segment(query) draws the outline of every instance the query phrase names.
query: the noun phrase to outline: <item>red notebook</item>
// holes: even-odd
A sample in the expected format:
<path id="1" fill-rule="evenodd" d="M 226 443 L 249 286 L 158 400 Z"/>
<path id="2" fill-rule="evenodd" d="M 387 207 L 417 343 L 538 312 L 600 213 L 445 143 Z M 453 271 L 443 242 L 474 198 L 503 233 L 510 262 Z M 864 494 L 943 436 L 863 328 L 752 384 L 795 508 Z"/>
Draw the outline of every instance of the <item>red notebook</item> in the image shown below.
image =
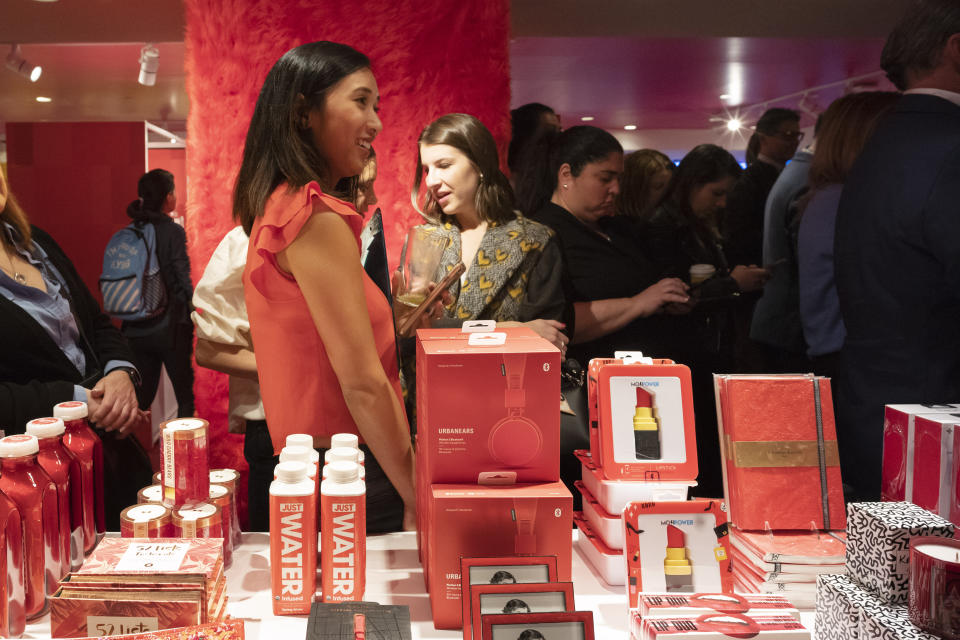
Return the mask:
<path id="1" fill-rule="evenodd" d="M 715 375 L 725 491 L 732 525 L 744 530 L 819 529 L 842 530 L 846 525 L 832 398 L 829 379 L 807 374 L 783 375 Z"/>

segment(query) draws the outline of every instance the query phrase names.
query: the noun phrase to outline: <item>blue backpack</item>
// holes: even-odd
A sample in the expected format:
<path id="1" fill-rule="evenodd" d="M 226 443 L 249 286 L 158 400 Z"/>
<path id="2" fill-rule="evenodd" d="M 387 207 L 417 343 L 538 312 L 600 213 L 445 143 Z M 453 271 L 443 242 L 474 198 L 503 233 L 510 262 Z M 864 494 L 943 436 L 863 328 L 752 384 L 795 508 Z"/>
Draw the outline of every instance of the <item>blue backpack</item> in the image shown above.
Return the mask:
<path id="1" fill-rule="evenodd" d="M 105 249 L 102 273 L 99 279 L 99 287 L 102 295 L 104 311 L 112 317 L 125 321 L 137 321 L 153 318 L 163 313 L 167 303 L 167 292 L 161 276 L 156 251 L 156 233 L 153 223 L 142 224 L 132 223 L 113 234 Z"/>

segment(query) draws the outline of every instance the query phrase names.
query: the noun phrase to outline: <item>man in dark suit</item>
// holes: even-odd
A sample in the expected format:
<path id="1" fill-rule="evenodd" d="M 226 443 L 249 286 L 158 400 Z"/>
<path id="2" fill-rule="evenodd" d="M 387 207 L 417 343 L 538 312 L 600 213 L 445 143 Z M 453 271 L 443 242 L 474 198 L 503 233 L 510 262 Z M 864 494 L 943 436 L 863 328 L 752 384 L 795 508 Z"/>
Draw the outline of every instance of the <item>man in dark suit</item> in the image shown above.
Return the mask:
<path id="1" fill-rule="evenodd" d="M 917 0 L 888 38 L 880 61 L 889 78 L 905 93 L 892 114 L 878 128 L 849 174 L 839 207 L 835 243 L 836 284 L 847 335 L 843 350 L 837 402 L 838 432 L 842 469 L 852 499 L 878 499 L 881 473 L 883 406 L 889 403 L 943 403 L 960 401 L 960 0 Z"/>

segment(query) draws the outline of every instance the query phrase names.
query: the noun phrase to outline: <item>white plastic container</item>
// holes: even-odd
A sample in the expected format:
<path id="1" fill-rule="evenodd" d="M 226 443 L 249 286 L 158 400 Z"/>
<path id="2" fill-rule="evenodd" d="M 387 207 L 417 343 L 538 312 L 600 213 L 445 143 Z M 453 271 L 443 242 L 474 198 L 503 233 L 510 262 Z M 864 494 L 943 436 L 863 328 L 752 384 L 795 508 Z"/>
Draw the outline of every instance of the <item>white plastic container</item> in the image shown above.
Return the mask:
<path id="1" fill-rule="evenodd" d="M 612 549 L 621 552 L 624 547 L 624 531 L 622 515 L 616 516 L 606 512 L 598 502 L 579 480 L 575 485 L 582 495 L 582 510 L 584 517 L 590 525 L 594 532 L 598 534 L 605 544 Z"/>
<path id="2" fill-rule="evenodd" d="M 316 588 L 317 536 L 315 481 L 307 475 L 308 464 L 296 461 L 284 461 L 277 465 L 275 472 L 276 478 L 270 485 L 270 551 L 271 589 L 274 615 L 302 615 L 309 614 Z"/>
<path id="3" fill-rule="evenodd" d="M 308 449 L 312 452 L 311 456 L 312 462 L 318 465 L 320 464 L 320 454 L 313 448 L 313 438 L 307 434 L 291 434 L 286 437 L 285 443 L 285 447 L 298 446 L 304 447 Z"/>
<path id="4" fill-rule="evenodd" d="M 360 465 L 360 456 L 362 453 L 357 449 L 350 447 L 333 447 L 325 451 L 324 458 L 324 466 L 322 470 L 322 481 L 327 478 L 329 464 L 334 461 L 341 461 L 352 462 Z M 360 479 L 365 481 L 365 468 L 361 465 L 359 468 Z"/>
<path id="5" fill-rule="evenodd" d="M 574 523 L 578 529 L 577 546 L 589 565 L 593 568 L 603 581 L 612 586 L 623 586 L 626 582 L 626 574 L 624 557 L 622 551 L 617 551 L 607 546 L 592 529 L 581 513 L 575 512 L 573 517 Z"/>
<path id="6" fill-rule="evenodd" d="M 636 501 L 687 501 L 690 487 L 696 486 L 696 481 L 647 481 L 609 480 L 603 477 L 602 472 L 595 464 L 588 452 L 579 450 L 574 453 L 581 462 L 582 469 L 581 482 L 608 514 L 621 513 L 628 503 Z"/>
<path id="7" fill-rule="evenodd" d="M 359 453 L 359 464 L 363 465 L 365 461 L 364 453 L 359 448 L 359 439 L 357 435 L 348 433 L 339 433 L 331 436 L 331 448 L 346 447 L 356 448 Z"/>
<path id="8" fill-rule="evenodd" d="M 366 490 L 364 481 L 360 479 L 358 463 L 335 460 L 328 465 L 328 476 L 321 484 L 321 569 L 323 602 L 362 601 L 365 588 L 366 546 Z"/>

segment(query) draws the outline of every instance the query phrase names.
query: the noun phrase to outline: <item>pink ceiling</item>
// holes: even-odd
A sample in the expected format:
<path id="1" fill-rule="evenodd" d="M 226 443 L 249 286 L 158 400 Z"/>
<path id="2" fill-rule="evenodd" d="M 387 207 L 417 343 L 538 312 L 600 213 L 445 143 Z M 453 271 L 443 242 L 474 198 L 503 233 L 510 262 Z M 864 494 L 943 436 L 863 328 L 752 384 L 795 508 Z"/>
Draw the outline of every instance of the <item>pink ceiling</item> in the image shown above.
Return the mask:
<path id="1" fill-rule="evenodd" d="M 593 125 L 615 130 L 634 123 L 640 129 L 700 129 L 715 126 L 708 119 L 727 108 L 764 102 L 805 89 L 878 71 L 882 39 L 675 38 L 517 38 L 511 43 L 512 106 L 534 101 L 550 105 L 561 114 L 564 127 L 580 123 L 581 116 L 594 116 Z M 843 91 L 843 86 L 809 98 L 806 104 L 823 107 Z M 725 102 L 718 96 L 739 91 L 740 101 Z M 795 99 L 779 106 L 796 107 Z"/>

